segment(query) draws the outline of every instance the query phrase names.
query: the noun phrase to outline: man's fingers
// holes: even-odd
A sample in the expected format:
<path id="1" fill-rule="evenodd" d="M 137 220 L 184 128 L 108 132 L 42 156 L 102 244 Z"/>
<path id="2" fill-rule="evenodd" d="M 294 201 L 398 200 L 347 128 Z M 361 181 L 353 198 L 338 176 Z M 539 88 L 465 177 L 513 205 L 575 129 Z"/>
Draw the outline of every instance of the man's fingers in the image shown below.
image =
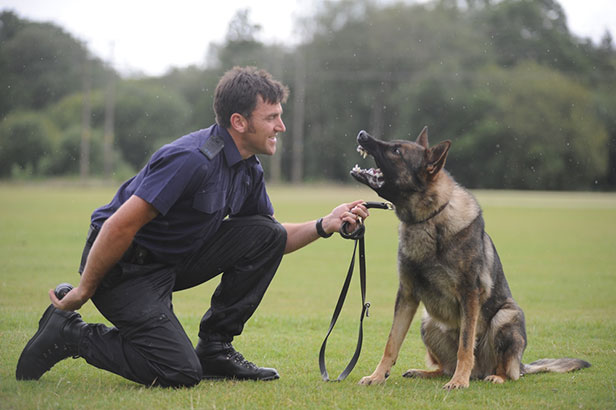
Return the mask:
<path id="1" fill-rule="evenodd" d="M 363 205 L 359 204 L 352 208 L 351 211 L 354 214 L 360 217 L 365 219 L 366 218 L 369 216 L 369 212 L 367 208 Z"/>
<path id="2" fill-rule="evenodd" d="M 51 301 L 54 306 L 54 307 L 59 308 L 59 306 L 60 300 L 56 297 L 54 289 L 50 289 L 48 293 Z"/>
<path id="3" fill-rule="evenodd" d="M 74 288 L 65 295 L 61 300 L 57 298 L 53 289 L 49 290 L 49 296 L 52 303 L 55 308 L 68 311 L 74 311 L 79 309 L 84 303 L 84 302 L 80 300 L 77 293 L 76 288 Z"/>
<path id="4" fill-rule="evenodd" d="M 366 202 L 363 200 L 356 200 L 348 204 L 350 208 L 353 208 L 358 205 L 363 204 Z"/>

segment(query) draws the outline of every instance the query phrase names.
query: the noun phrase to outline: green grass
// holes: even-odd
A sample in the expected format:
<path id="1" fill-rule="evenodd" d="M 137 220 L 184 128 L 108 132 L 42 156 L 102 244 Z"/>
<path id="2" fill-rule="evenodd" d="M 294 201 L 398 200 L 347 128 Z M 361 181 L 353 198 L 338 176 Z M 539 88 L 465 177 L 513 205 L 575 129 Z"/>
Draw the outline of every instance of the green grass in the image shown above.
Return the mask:
<path id="1" fill-rule="evenodd" d="M 501 386 L 475 381 L 464 391 L 447 392 L 441 389 L 447 378 L 427 381 L 401 378 L 401 374 L 410 367 L 424 367 L 424 351 L 418 332 L 419 321 L 415 320 L 386 385 L 365 387 L 356 385 L 361 376 L 370 374 L 380 359 L 391 323 L 397 280 L 396 270 L 397 222 L 393 213 L 374 210 L 367 224 L 368 299 L 372 305 L 369 318 L 364 322 L 364 349 L 354 372 L 342 383 L 322 383 L 317 361 L 319 347 L 326 332 L 349 261 L 353 243 L 336 236 L 286 256 L 260 308 L 234 344 L 246 357 L 259 364 L 278 368 L 282 378 L 274 382 L 204 382 L 192 389 L 146 388 L 90 366 L 82 359 L 62 361 L 37 382 L 16 382 L 14 375 L 17 359 L 26 342 L 34 334 L 41 314 L 49 302 L 45 292 L 61 281 L 78 282 L 77 269 L 91 210 L 109 200 L 115 188 L 59 185 L 0 185 L 0 404 L 0 408 L 343 408 L 616 408 L 616 194 L 573 193 L 475 192 L 484 209 L 486 226 L 499 251 L 513 295 L 526 313 L 528 340 L 525 362 L 545 357 L 579 357 L 592 362 L 592 367 L 576 373 L 532 375 Z M 270 189 L 278 220 L 293 222 L 319 217 L 341 202 L 357 198 L 377 199 L 364 187 L 299 187 L 274 187 Z M 327 360 L 331 376 L 343 370 L 355 347 L 360 301 L 356 277 L 339 322 L 328 343 Z M 174 294 L 174 307 L 189 336 L 195 341 L 199 323 L 216 283 Z M 90 302 L 80 312 L 88 322 L 105 322 Z"/>

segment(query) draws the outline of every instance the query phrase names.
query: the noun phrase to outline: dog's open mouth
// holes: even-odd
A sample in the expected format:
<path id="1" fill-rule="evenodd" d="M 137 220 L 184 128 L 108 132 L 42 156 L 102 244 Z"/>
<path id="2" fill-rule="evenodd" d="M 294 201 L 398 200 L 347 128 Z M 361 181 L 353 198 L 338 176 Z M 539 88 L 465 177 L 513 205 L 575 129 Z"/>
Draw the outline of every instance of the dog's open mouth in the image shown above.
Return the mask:
<path id="1" fill-rule="evenodd" d="M 385 181 L 384 176 L 380 169 L 378 168 L 361 169 L 357 163 L 351 171 L 351 175 L 357 180 L 369 186 L 373 189 L 380 189 L 383 185 Z M 361 145 L 357 147 L 357 150 L 364 159 L 368 157 L 369 153 Z"/>

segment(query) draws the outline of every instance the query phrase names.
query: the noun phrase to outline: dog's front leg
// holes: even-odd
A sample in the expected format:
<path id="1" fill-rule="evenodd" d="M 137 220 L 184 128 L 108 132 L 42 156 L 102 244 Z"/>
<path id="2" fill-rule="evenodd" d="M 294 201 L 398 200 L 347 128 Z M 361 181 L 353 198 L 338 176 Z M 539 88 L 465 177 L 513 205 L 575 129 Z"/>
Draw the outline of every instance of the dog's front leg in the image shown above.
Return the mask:
<path id="1" fill-rule="evenodd" d="M 399 290 L 397 297 L 392 326 L 385 349 L 383 356 L 377 367 L 371 375 L 362 378 L 358 383 L 363 385 L 380 384 L 384 382 L 389 377 L 390 371 L 397 359 L 402 344 L 418 307 L 419 303 L 408 296 L 404 296 L 401 290 Z"/>
<path id="2" fill-rule="evenodd" d="M 448 390 L 468 387 L 471 373 L 474 366 L 474 352 L 476 333 L 476 329 L 479 313 L 479 289 L 474 289 L 461 296 L 461 318 L 459 344 L 457 354 L 457 360 L 456 369 L 452 378 L 443 388 Z"/>

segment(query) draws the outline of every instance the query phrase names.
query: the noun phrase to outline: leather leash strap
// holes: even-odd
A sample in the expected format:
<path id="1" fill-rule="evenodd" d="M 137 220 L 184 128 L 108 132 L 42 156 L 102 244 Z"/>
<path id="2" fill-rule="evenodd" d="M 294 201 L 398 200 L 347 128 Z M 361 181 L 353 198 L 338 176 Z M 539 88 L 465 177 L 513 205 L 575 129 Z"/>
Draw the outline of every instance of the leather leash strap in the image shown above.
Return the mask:
<path id="1" fill-rule="evenodd" d="M 319 356 L 319 363 L 322 379 L 325 381 L 342 381 L 348 376 L 356 364 L 360 355 L 363 339 L 363 319 L 368 316 L 368 311 L 370 304 L 365 301 L 366 291 L 365 243 L 364 242 L 365 226 L 361 220 L 355 231 L 348 233 L 346 230 L 348 224 L 345 222 L 341 228 L 339 233 L 346 239 L 351 239 L 355 240 L 354 248 L 348 272 L 330 323 L 329 329 L 320 349 Z M 347 366 L 335 380 L 330 380 L 325 363 L 325 351 L 327 341 L 335 325 L 343 306 L 354 270 L 355 262 L 355 257 L 359 246 L 359 262 L 360 284 L 362 304 L 357 345 L 353 356 Z M 389 210 L 393 210 L 393 206 L 391 203 L 377 202 L 365 202 L 366 208 L 373 208 Z"/>

